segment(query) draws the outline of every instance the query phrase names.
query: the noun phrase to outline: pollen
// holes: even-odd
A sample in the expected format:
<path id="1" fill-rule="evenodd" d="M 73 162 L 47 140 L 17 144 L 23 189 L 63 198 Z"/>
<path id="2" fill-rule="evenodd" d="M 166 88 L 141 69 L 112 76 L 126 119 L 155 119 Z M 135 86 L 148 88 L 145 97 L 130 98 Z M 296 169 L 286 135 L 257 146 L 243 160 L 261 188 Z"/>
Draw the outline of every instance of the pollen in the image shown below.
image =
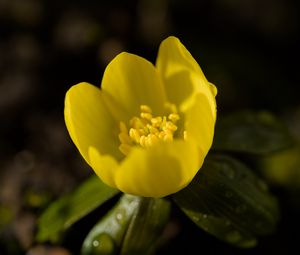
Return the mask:
<path id="1" fill-rule="evenodd" d="M 140 146 L 146 148 L 148 148 L 156 144 L 160 141 L 169 142 L 173 141 L 175 132 L 178 130 L 178 126 L 176 124 L 180 118 L 175 105 L 170 108 L 171 112 L 166 116 L 154 116 L 152 110 L 149 106 L 145 105 L 141 105 L 139 117 L 134 116 L 129 122 L 128 128 L 125 123 L 121 121 L 120 124 L 120 132 L 118 136 L 120 141 L 119 149 L 124 155 L 128 155 L 131 150 L 132 146 Z"/>

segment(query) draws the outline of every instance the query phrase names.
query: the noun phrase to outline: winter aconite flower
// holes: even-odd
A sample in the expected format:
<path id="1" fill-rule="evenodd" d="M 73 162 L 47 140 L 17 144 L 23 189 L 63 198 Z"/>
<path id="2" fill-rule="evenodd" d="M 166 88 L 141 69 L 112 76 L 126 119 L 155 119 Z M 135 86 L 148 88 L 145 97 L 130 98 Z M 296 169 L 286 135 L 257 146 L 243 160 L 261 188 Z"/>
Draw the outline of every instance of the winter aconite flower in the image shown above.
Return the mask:
<path id="1" fill-rule="evenodd" d="M 71 138 L 86 161 L 106 184 L 127 193 L 148 197 L 162 197 L 176 192 L 188 185 L 201 167 L 205 157 L 211 146 L 213 138 L 216 115 L 216 104 L 215 100 L 216 88 L 208 82 L 196 61 L 176 37 L 169 37 L 161 43 L 155 66 L 146 60 L 138 56 L 124 52 L 116 56 L 109 64 L 104 73 L 101 85 L 101 89 L 87 83 L 80 83 L 70 88 L 66 95 L 65 102 L 65 122 Z"/>

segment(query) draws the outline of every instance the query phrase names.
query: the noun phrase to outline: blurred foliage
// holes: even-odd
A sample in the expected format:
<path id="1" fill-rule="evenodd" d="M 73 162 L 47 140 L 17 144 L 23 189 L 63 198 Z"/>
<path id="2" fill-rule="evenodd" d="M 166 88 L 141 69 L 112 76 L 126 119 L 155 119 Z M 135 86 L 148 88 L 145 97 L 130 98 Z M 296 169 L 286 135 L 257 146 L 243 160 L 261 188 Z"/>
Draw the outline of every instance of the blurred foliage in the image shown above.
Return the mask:
<path id="1" fill-rule="evenodd" d="M 90 174 L 88 167 L 83 163 L 69 139 L 63 121 L 63 101 L 65 92 L 71 85 L 83 81 L 100 84 L 102 73 L 107 63 L 118 53 L 124 50 L 138 54 L 153 61 L 160 41 L 170 34 L 178 36 L 199 62 L 208 79 L 218 86 L 218 116 L 245 108 L 253 110 L 266 110 L 285 118 L 294 136 L 300 137 L 299 75 L 297 63 L 299 56 L 299 2 L 292 0 L 255 0 L 245 1 L 223 0 L 176 0 L 82 1 L 53 0 L 0 0 L 0 7 L 0 166 L 0 254 L 19 254 L 28 250 L 29 255 L 59 250 L 61 255 L 68 252 L 56 247 L 40 246 L 34 247 L 34 232 L 38 216 L 49 202 L 72 190 Z M 282 211 L 282 219 L 275 234 L 267 238 L 255 248 L 246 252 L 227 246 L 206 235 L 199 233 L 190 221 L 186 221 L 180 212 L 172 217 L 176 219 L 172 224 L 173 240 L 162 248 L 162 254 L 184 253 L 193 254 L 194 246 L 186 247 L 185 243 L 191 240 L 201 243 L 201 249 L 211 253 L 234 254 L 287 254 L 298 248 L 299 236 L 297 230 L 300 225 L 299 181 L 299 150 L 297 146 L 275 154 L 256 157 L 253 168 L 271 184 L 271 189 L 278 198 Z M 67 244 L 67 248 L 74 252 L 74 246 Z"/>
<path id="2" fill-rule="evenodd" d="M 282 186 L 288 189 L 300 189 L 300 146 L 299 144 L 280 152 L 267 156 L 259 158 L 255 161 L 257 167 L 260 171 L 264 178 L 274 185 Z"/>
<path id="3" fill-rule="evenodd" d="M 84 184 L 79 187 L 70 195 L 66 195 L 55 202 L 45 211 L 40 218 L 38 226 L 37 240 L 40 242 L 51 240 L 51 241 L 56 242 L 60 239 L 60 235 L 62 231 L 68 228 L 77 221 L 108 200 L 118 193 L 119 191 L 111 188 L 105 185 L 98 177 L 94 176 L 87 180 Z"/>

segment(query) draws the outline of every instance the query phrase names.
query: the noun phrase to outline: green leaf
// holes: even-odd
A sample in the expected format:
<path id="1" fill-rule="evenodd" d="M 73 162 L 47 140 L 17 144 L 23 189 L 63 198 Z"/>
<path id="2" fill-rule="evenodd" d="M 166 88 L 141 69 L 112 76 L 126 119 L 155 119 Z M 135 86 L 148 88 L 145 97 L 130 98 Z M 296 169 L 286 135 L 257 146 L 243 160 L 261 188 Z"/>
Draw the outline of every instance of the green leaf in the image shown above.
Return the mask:
<path id="1" fill-rule="evenodd" d="M 217 120 L 214 141 L 212 148 L 214 150 L 218 150 L 256 154 L 266 154 L 281 150 L 289 147 L 294 144 L 294 140 L 282 122 L 269 112 L 259 112 L 243 111 L 226 116 Z"/>
<path id="2" fill-rule="evenodd" d="M 86 181 L 77 188 L 74 192 L 64 196 L 51 204 L 44 212 L 39 219 L 38 226 L 38 230 L 36 238 L 38 242 L 48 241 L 57 242 L 60 234 L 74 223 L 108 200 L 118 193 L 119 191 L 115 189 L 111 188 L 106 185 L 97 177 L 93 176 Z"/>
<path id="3" fill-rule="evenodd" d="M 250 247 L 255 246 L 257 236 L 269 234 L 275 229 L 278 218 L 278 207 L 276 199 L 269 193 L 266 184 L 252 173 L 244 164 L 231 157 L 223 155 L 216 155 L 207 158 L 204 164 L 192 182 L 186 188 L 172 196 L 174 200 L 187 216 L 196 224 L 204 230 L 222 240 L 239 247 Z"/>
<path id="4" fill-rule="evenodd" d="M 82 255 L 122 254 L 120 255 L 150 254 L 167 222 L 169 218 L 170 210 L 170 202 L 163 199 L 145 198 L 124 194 L 119 201 L 95 226 L 90 232 L 83 243 L 82 250 Z"/>
<path id="5" fill-rule="evenodd" d="M 151 248 L 154 248 L 161 234 L 169 219 L 170 213 L 170 202 L 164 199 L 147 198 L 143 198 L 133 216 L 127 231 L 125 235 L 120 254 L 123 255 L 130 255 L 151 254 L 152 251 Z"/>
<path id="6" fill-rule="evenodd" d="M 124 236 L 126 232 L 131 219 L 139 205 L 142 198 L 132 195 L 124 194 L 119 201 L 92 229 L 84 241 L 82 248 L 81 254 L 86 255 L 91 255 L 102 254 L 100 255 L 116 254 L 117 250 L 120 246 Z"/>

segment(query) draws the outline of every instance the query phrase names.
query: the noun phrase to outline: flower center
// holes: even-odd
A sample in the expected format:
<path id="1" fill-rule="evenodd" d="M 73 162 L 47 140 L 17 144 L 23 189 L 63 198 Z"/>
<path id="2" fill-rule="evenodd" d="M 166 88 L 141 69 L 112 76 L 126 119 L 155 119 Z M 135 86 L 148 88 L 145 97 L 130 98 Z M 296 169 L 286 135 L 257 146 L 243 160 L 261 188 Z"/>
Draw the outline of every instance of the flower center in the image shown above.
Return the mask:
<path id="1" fill-rule="evenodd" d="M 124 122 L 120 121 L 120 128 L 119 139 L 121 143 L 119 149 L 124 155 L 128 155 L 130 151 L 133 146 L 138 145 L 147 148 L 152 146 L 161 140 L 166 142 L 169 141 L 173 141 L 174 134 L 178 128 L 176 122 L 180 119 L 175 105 L 169 106 L 171 113 L 167 116 L 153 116 L 152 110 L 149 106 L 145 105 L 140 105 L 140 117 L 134 117 L 130 120 L 128 129 Z"/>

